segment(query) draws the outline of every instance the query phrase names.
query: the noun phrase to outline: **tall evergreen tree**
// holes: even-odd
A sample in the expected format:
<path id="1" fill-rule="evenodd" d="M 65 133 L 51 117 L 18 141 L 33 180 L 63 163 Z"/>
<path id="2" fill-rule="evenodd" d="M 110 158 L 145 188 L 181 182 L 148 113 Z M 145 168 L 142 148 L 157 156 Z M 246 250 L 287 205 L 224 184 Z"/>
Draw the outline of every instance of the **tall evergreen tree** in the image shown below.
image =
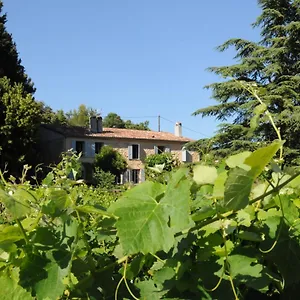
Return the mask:
<path id="1" fill-rule="evenodd" d="M 5 76 L 10 79 L 10 83 L 22 83 L 24 88 L 24 92 L 27 93 L 33 94 L 35 90 L 30 78 L 25 74 L 25 70 L 21 63 L 21 59 L 19 58 L 15 43 L 13 42 L 12 35 L 7 32 L 5 24 L 6 24 L 7 20 L 6 14 L 2 13 L 3 6 L 3 2 L 0 0 L 0 78 Z"/>
<path id="2" fill-rule="evenodd" d="M 36 150 L 37 133 L 42 116 L 41 115 L 40 105 L 32 97 L 32 95 L 28 94 L 24 95 L 23 84 L 11 84 L 10 80 L 6 77 L 0 78 L 0 170 L 4 169 L 6 164 L 11 174 L 17 175 L 21 172 L 23 164 L 35 165 L 37 162 L 37 148 Z"/>
<path id="3" fill-rule="evenodd" d="M 197 110 L 194 114 L 203 116 L 214 116 L 218 120 L 225 122 L 221 125 L 217 135 L 210 140 L 210 151 L 218 156 L 223 156 L 246 149 L 254 149 L 258 143 L 265 142 L 275 139 L 276 135 L 266 117 L 262 114 L 257 127 L 254 131 L 250 125 L 250 121 L 254 114 L 254 109 L 259 104 L 256 98 L 244 89 L 243 84 L 248 83 L 256 85 L 261 98 L 270 112 L 274 115 L 275 123 L 280 129 L 282 137 L 286 142 L 285 146 L 287 150 L 285 154 L 286 161 L 294 161 L 300 155 L 300 0 L 257 0 L 263 12 L 252 26 L 261 28 L 261 41 L 257 43 L 238 38 L 230 39 L 220 46 L 218 50 L 223 51 L 232 46 L 236 49 L 237 53 L 235 57 L 237 61 L 236 65 L 209 68 L 210 71 L 223 77 L 225 81 L 211 84 L 206 87 L 212 89 L 213 97 L 219 104 Z"/>

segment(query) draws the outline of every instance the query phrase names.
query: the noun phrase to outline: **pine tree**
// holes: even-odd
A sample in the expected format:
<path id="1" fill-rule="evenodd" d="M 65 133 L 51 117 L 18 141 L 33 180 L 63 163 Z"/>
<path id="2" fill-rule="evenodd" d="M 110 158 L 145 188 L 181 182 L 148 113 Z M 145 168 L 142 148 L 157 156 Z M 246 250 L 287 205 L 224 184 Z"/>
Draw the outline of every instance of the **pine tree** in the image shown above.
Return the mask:
<path id="1" fill-rule="evenodd" d="M 286 161 L 295 162 L 300 153 L 300 0 L 258 0 L 262 13 L 252 26 L 261 28 L 261 41 L 257 43 L 238 38 L 230 39 L 220 46 L 218 50 L 223 51 L 232 46 L 236 49 L 237 53 L 235 57 L 237 61 L 236 65 L 209 68 L 210 71 L 223 77 L 224 81 L 208 85 L 207 88 L 212 89 L 213 97 L 219 104 L 197 110 L 194 114 L 203 116 L 214 116 L 218 120 L 224 122 L 216 135 L 210 142 L 210 152 L 222 157 L 247 149 L 253 150 L 259 143 L 266 143 L 276 138 L 276 134 L 267 119 L 262 115 L 255 131 L 250 125 L 250 121 L 254 114 L 254 108 L 258 106 L 258 101 L 242 87 L 246 83 L 255 84 L 262 99 L 270 112 L 274 115 L 275 123 L 280 129 L 282 137 L 286 141 L 285 146 L 287 150 L 285 154 Z"/>
<path id="2" fill-rule="evenodd" d="M 22 83 L 24 88 L 24 92 L 27 93 L 33 94 L 35 90 L 32 83 L 30 78 L 25 74 L 25 70 L 21 63 L 21 59 L 19 58 L 15 43 L 13 42 L 12 35 L 7 32 L 5 25 L 7 21 L 6 14 L 2 14 L 3 2 L 0 0 L 0 78 L 5 76 L 10 79 L 10 83 Z"/>

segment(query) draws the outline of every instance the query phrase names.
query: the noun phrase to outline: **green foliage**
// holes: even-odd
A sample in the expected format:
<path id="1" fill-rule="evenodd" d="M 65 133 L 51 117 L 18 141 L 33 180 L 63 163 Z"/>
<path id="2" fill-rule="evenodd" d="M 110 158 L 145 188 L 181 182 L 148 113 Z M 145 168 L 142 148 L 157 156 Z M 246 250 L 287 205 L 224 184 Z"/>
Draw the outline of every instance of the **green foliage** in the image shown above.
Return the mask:
<path id="1" fill-rule="evenodd" d="M 76 126 L 89 127 L 89 121 L 90 117 L 95 115 L 97 114 L 96 110 L 91 108 L 87 108 L 84 104 L 81 104 L 78 109 L 78 110 L 75 109 L 70 111 L 66 113 L 67 121 L 68 119 L 68 124 L 72 126 Z"/>
<path id="2" fill-rule="evenodd" d="M 139 123 L 134 123 L 130 120 L 128 120 L 124 121 L 120 116 L 115 113 L 110 112 L 103 120 L 103 126 L 109 128 L 123 128 L 139 130 L 150 130 L 149 127 L 149 121 L 147 121 Z"/>
<path id="3" fill-rule="evenodd" d="M 256 296 L 279 296 L 283 299 L 292 298 L 300 283 L 299 271 L 300 235 L 300 209 L 299 194 L 300 170 L 276 165 L 276 155 L 281 155 L 282 141 L 275 141 L 269 146 L 229 157 L 226 161 L 227 167 L 216 168 L 205 164 L 179 168 L 170 172 L 165 183 L 147 181 L 120 194 L 98 188 L 88 187 L 79 179 L 80 169 L 79 157 L 70 151 L 63 155 L 61 163 L 50 171 L 40 185 L 32 186 L 22 177 L 19 184 L 13 177 L 10 183 L 1 177 L 0 198 L 3 208 L 0 229 L 0 283 L 3 287 L 0 292 L 1 299 L 87 299 L 128 299 L 132 298 L 171 299 L 247 299 Z"/>
<path id="4" fill-rule="evenodd" d="M 110 189 L 114 188 L 116 180 L 116 176 L 111 173 L 108 171 L 106 172 L 101 169 L 98 167 L 96 167 L 93 176 L 93 178 L 97 187 L 109 190 Z"/>
<path id="5" fill-rule="evenodd" d="M 103 125 L 104 127 L 113 128 L 113 127 L 118 128 L 125 128 L 125 123 L 121 118 L 120 116 L 115 113 L 110 112 L 107 116 L 104 117 L 103 121 Z"/>
<path id="6" fill-rule="evenodd" d="M 146 175 L 147 179 L 148 179 L 161 182 L 165 182 L 165 178 L 169 172 L 180 165 L 179 161 L 173 154 L 164 152 L 164 153 L 155 154 L 147 156 L 145 159 L 145 167 Z"/>
<path id="7" fill-rule="evenodd" d="M 35 92 L 35 88 L 34 88 L 30 78 L 25 74 L 25 70 L 21 63 L 21 59 L 19 58 L 17 49 L 12 37 L 12 35 L 7 32 L 6 27 L 7 18 L 5 13 L 4 15 L 2 12 L 3 7 L 3 3 L 4 2 L 0 1 L 0 78 L 7 77 L 13 85 L 15 83 L 21 84 L 23 87 L 23 94 L 28 94 L 26 93 L 32 94 Z"/>
<path id="8" fill-rule="evenodd" d="M 127 129 L 144 130 L 150 130 L 149 125 L 149 121 L 142 122 L 138 123 L 134 123 L 130 120 L 126 120 L 125 123 L 125 128 Z"/>
<path id="9" fill-rule="evenodd" d="M 119 152 L 115 150 L 110 146 L 103 146 L 98 154 L 97 153 L 95 157 L 95 161 L 94 164 L 96 169 L 97 167 L 105 172 L 109 172 L 114 175 L 117 176 L 123 173 L 127 168 L 127 163 L 125 159 Z"/>
<path id="10" fill-rule="evenodd" d="M 0 79 L 0 153 L 0 168 L 3 169 L 6 162 L 8 165 L 8 169 L 13 173 L 18 172 L 21 165 L 25 162 L 29 163 L 36 158 L 35 146 L 37 131 L 41 122 L 40 106 L 34 100 L 30 94 L 24 95 L 24 90 L 22 84 L 12 84 L 8 78 L 4 77 Z"/>
<path id="11" fill-rule="evenodd" d="M 273 130 L 265 109 L 274 115 L 274 122 L 280 130 L 282 139 L 286 141 L 285 148 L 286 162 L 297 163 L 299 154 L 299 139 L 295 138 L 300 132 L 299 122 L 300 110 L 300 78 L 299 73 L 300 47 L 299 43 L 300 35 L 300 13 L 298 0 L 260 0 L 258 4 L 262 7 L 262 12 L 254 26 L 260 27 L 262 40 L 258 43 L 236 38 L 229 40 L 219 47 L 220 52 L 232 46 L 236 51 L 237 63 L 231 66 L 213 67 L 208 69 L 226 79 L 221 82 L 208 85 L 213 94 L 213 98 L 218 101 L 217 105 L 199 109 L 194 113 L 203 116 L 212 116 L 221 121 L 226 122 L 233 120 L 229 123 L 221 124 L 217 135 L 210 140 L 203 140 L 198 144 L 202 146 L 209 145 L 208 153 L 212 154 L 214 158 L 221 157 L 226 157 L 244 150 L 253 151 L 265 143 L 276 138 L 276 134 Z M 250 83 L 256 86 L 257 94 L 262 101 L 258 100 L 256 96 L 243 86 Z"/>
<path id="12" fill-rule="evenodd" d="M 277 295 L 287 300 L 295 295 L 296 287 L 300 284 L 299 269 L 300 238 L 299 221 L 300 211 L 299 194 L 300 170 L 296 169 L 275 167 L 274 158 L 282 144 L 279 140 L 269 146 L 230 157 L 226 161 L 228 170 L 205 165 L 196 165 L 192 169 L 184 167 L 172 171 L 169 175 L 167 184 L 147 181 L 117 196 L 104 190 L 86 186 L 81 180 L 70 179 L 70 171 L 77 179 L 79 170 L 79 157 L 72 153 L 65 154 L 61 163 L 48 174 L 40 186 L 31 186 L 28 182 L 12 183 L 2 180 L 0 200 L 4 207 L 2 224 L 0 224 L 0 269 L 1 299 L 60 299 L 71 298 L 86 299 L 135 298 L 168 299 L 247 299 L 255 294 L 259 297 Z"/>

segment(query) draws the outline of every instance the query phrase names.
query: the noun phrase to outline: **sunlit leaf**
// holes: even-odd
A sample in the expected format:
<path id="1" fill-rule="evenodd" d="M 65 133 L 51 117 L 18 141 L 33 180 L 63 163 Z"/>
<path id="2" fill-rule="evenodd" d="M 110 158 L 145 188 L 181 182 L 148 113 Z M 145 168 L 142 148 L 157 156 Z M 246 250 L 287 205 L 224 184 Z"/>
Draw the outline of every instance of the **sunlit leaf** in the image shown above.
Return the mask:
<path id="1" fill-rule="evenodd" d="M 31 300 L 35 299 L 31 296 L 31 293 L 27 291 L 19 285 L 17 281 L 14 280 L 14 279 L 7 276 L 1 276 L 0 279 L 0 299 L 3 300 Z"/>
<path id="2" fill-rule="evenodd" d="M 248 151 L 245 151 L 231 156 L 226 159 L 226 164 L 231 168 L 239 167 L 247 171 L 251 169 L 250 166 L 249 166 L 244 163 L 246 158 L 250 156 L 252 152 Z"/>
<path id="3" fill-rule="evenodd" d="M 251 169 L 248 174 L 252 176 L 255 178 L 259 175 L 270 162 L 282 145 L 282 142 L 278 141 L 275 141 L 270 145 L 266 147 L 261 148 L 253 152 L 250 156 L 246 158 L 244 163 L 252 168 Z"/>
<path id="4" fill-rule="evenodd" d="M 169 212 L 166 206 L 161 205 L 159 202 L 163 196 L 165 191 L 165 187 L 159 183 L 149 182 L 145 182 L 126 192 L 117 202 L 112 204 L 108 211 L 112 213 L 119 218 L 116 223 L 119 239 L 125 254 L 134 254 L 139 252 L 146 253 L 150 252 L 154 253 L 160 250 L 169 251 L 174 242 L 174 237 L 171 229 L 168 225 L 169 217 Z"/>
<path id="5" fill-rule="evenodd" d="M 30 213 L 30 206 L 28 202 L 26 200 L 22 199 L 16 199 L 12 196 L 11 196 L 1 189 L 0 190 L 0 202 L 4 203 L 4 204 L 6 208 L 10 213 L 14 219 L 18 219 L 23 217 Z"/>
<path id="6" fill-rule="evenodd" d="M 217 171 L 215 167 L 206 166 L 202 165 L 196 165 L 193 170 L 194 175 L 193 176 L 194 181 L 199 185 L 208 184 L 214 184 L 214 183 L 218 176 Z"/>
<path id="7" fill-rule="evenodd" d="M 236 168 L 229 172 L 229 175 L 225 185 L 224 200 L 223 205 L 228 210 L 238 210 L 246 207 L 249 202 L 249 197 L 251 189 L 253 182 L 253 178 L 249 176 L 247 171 L 242 169 Z"/>

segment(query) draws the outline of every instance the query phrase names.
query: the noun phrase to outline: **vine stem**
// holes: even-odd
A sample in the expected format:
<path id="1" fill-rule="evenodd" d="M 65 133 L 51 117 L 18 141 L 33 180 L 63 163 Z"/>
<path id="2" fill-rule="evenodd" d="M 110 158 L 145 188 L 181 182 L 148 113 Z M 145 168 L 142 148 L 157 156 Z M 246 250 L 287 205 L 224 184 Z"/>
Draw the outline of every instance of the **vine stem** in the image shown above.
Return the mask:
<path id="1" fill-rule="evenodd" d="M 229 279 L 231 286 L 235 299 L 235 300 L 239 300 L 233 281 L 233 280 L 230 273 L 230 264 L 228 262 L 228 253 L 226 243 L 227 240 L 226 239 L 225 230 L 223 226 L 222 227 L 222 236 L 224 244 L 225 255 L 226 259 L 226 264 L 228 267 L 228 272 L 229 274 L 227 275 Z"/>
<path id="2" fill-rule="evenodd" d="M 223 265 L 221 277 L 220 277 L 218 282 L 215 287 L 214 287 L 211 289 L 206 289 L 204 286 L 204 289 L 208 292 L 212 292 L 216 290 L 220 285 L 223 279 L 223 278 L 225 271 L 225 262 Z"/>
<path id="3" fill-rule="evenodd" d="M 128 256 L 125 256 L 112 263 L 96 271 L 98 273 L 104 272 L 105 271 L 109 269 L 114 267 L 115 266 L 124 262 L 128 259 Z"/>
<path id="4" fill-rule="evenodd" d="M 243 88 L 245 89 L 257 99 L 261 105 L 266 105 L 258 95 L 256 91 L 252 86 L 246 85 L 238 81 Z M 272 126 L 275 131 L 280 142 L 282 142 L 282 138 L 281 135 L 280 130 L 276 125 L 272 116 L 268 109 L 267 108 L 265 112 L 270 121 Z M 279 161 L 282 162 L 283 158 L 283 145 L 281 145 L 280 150 L 280 154 Z"/>
<path id="5" fill-rule="evenodd" d="M 24 228 L 19 219 L 16 219 L 16 222 L 20 229 L 25 240 L 26 244 L 29 244 L 30 243 L 25 231 Z"/>
<path id="6" fill-rule="evenodd" d="M 118 300 L 118 292 L 121 284 L 124 279 L 124 277 L 123 275 L 119 282 L 116 288 L 115 293 L 115 300 Z"/>
<path id="7" fill-rule="evenodd" d="M 127 282 L 126 275 L 127 268 L 128 258 L 126 258 L 124 265 L 124 272 L 123 276 L 126 287 L 128 291 L 132 297 L 132 298 L 136 300 L 141 300 L 135 296 L 132 292 Z"/>
<path id="8" fill-rule="evenodd" d="M 281 134 L 279 129 L 276 125 L 271 114 L 267 108 L 266 113 L 277 135 L 279 140 L 280 141 L 282 142 Z M 257 94 L 255 90 L 252 91 L 252 92 L 255 97 L 260 103 L 260 104 L 264 104 L 263 102 Z M 280 154 L 279 161 L 281 162 L 283 158 L 283 145 L 281 145 L 280 150 Z"/>

